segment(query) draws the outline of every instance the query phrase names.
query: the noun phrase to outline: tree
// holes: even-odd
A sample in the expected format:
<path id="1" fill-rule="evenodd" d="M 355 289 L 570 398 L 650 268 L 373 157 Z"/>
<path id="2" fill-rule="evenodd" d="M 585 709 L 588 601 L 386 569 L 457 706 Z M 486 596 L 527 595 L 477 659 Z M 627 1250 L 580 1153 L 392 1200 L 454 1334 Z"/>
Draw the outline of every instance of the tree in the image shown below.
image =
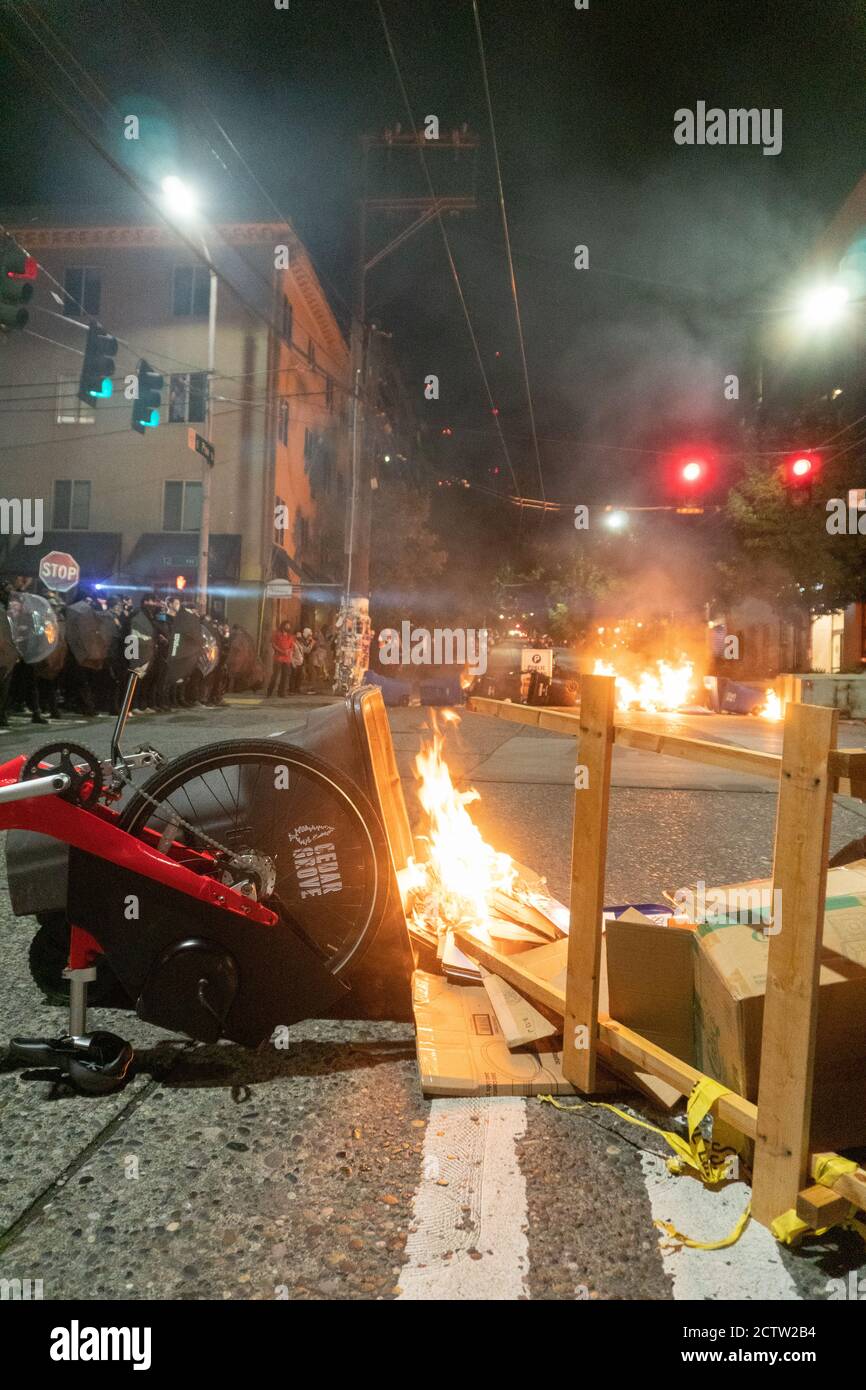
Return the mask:
<path id="1" fill-rule="evenodd" d="M 863 455 L 858 449 L 835 455 L 828 450 L 810 492 L 800 491 L 784 480 L 784 463 L 752 453 L 744 458 L 744 480 L 730 492 L 725 510 L 735 545 L 734 554 L 719 565 L 724 596 L 732 601 L 745 596 L 766 598 L 782 613 L 829 611 L 866 598 L 866 546 L 863 535 L 832 533 L 833 498 L 847 510 L 848 490 L 864 483 Z"/>

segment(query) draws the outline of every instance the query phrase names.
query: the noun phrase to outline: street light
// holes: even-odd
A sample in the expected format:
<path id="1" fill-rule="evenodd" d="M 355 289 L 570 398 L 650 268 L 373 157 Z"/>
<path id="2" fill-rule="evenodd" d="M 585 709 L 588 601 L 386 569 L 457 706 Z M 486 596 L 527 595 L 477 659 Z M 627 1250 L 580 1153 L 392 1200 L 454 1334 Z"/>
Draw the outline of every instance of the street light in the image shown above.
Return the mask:
<path id="1" fill-rule="evenodd" d="M 803 296 L 800 308 L 800 316 L 806 326 L 814 328 L 827 328 L 838 322 L 844 315 L 849 299 L 849 291 L 843 284 L 832 283 L 815 287 Z"/>
<path id="2" fill-rule="evenodd" d="M 203 457 L 201 511 L 199 532 L 198 575 L 198 608 L 203 616 L 207 610 L 207 601 L 210 525 L 211 481 L 212 464 Z M 218 278 L 204 237 L 199 227 L 198 234 L 210 272 L 208 327 L 208 355 L 205 430 L 208 441 L 212 443 L 212 391 L 215 369 L 215 349 Z M 161 184 L 167 211 L 182 220 L 196 220 L 198 212 L 198 199 L 193 189 L 177 176 L 171 175 L 164 177 Z"/>
<path id="3" fill-rule="evenodd" d="M 174 175 L 169 175 L 164 178 L 161 185 L 167 209 L 175 215 L 184 219 L 194 218 L 198 210 L 198 200 L 194 191 L 178 177 Z"/>
<path id="4" fill-rule="evenodd" d="M 605 513 L 604 520 L 606 526 L 610 529 L 616 531 L 623 530 L 628 524 L 628 516 L 626 512 L 622 510 L 613 510 Z"/>

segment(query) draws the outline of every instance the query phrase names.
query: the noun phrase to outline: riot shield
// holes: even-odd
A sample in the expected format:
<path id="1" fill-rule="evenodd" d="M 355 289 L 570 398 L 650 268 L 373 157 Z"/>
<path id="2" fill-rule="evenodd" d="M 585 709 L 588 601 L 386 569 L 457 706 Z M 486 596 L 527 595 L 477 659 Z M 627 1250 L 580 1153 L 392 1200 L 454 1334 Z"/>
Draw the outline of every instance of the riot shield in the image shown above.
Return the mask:
<path id="1" fill-rule="evenodd" d="M 167 665 L 167 676 L 170 684 L 186 679 L 191 673 L 201 655 L 202 647 L 202 624 L 199 615 L 190 609 L 182 607 L 172 619 Z"/>
<path id="2" fill-rule="evenodd" d="M 206 678 L 212 674 L 218 664 L 220 653 L 220 644 L 218 632 L 210 619 L 206 617 L 201 620 L 202 638 L 202 649 L 197 663 L 199 672 Z"/>
<path id="3" fill-rule="evenodd" d="M 12 643 L 22 661 L 29 665 L 34 665 L 46 659 L 57 646 L 59 638 L 59 629 L 57 616 L 53 607 L 46 599 L 31 593 L 14 591 L 9 594 L 6 615 Z"/>
<path id="4" fill-rule="evenodd" d="M 69 648 L 79 666 L 94 670 L 100 670 L 108 660 L 112 645 L 117 636 L 117 626 L 111 613 L 94 607 L 82 600 L 68 607 L 66 611 L 66 637 Z"/>
<path id="5" fill-rule="evenodd" d="M 135 671 L 141 677 L 145 675 L 155 657 L 156 641 L 153 624 L 145 611 L 140 609 L 132 615 L 130 631 L 126 638 L 124 655 L 129 668 Z"/>

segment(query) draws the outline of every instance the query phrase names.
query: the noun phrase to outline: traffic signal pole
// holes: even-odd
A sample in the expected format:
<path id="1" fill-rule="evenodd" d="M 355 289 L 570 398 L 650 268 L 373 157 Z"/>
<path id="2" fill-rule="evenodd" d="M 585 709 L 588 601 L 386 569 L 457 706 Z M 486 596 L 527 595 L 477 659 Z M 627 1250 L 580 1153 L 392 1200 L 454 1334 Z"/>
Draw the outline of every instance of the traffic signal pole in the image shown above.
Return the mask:
<path id="1" fill-rule="evenodd" d="M 209 555 L 212 463 L 202 459 L 202 485 L 198 559 L 197 565 L 198 591 L 197 607 L 203 617 L 207 611 L 209 572 Z M 213 443 L 213 422 L 212 401 L 215 366 L 216 327 L 218 278 L 206 245 L 202 239 L 210 270 L 208 329 L 208 350 L 205 430 L 208 441 Z"/>
<path id="2" fill-rule="evenodd" d="M 351 475 L 346 521 L 346 583 L 339 619 L 335 688 L 344 692 L 359 682 L 367 665 L 370 631 L 369 605 L 372 516 L 371 460 L 366 433 L 366 414 L 373 334 L 366 322 L 366 276 L 370 270 L 442 213 L 475 210 L 475 196 L 444 194 L 437 196 L 369 196 L 369 160 L 371 148 L 401 155 L 441 149 L 476 151 L 478 139 L 463 133 L 458 141 L 428 141 L 422 132 L 398 132 L 386 132 L 383 137 L 362 137 L 363 159 L 362 184 L 359 212 L 350 344 L 353 400 L 350 441 Z M 369 213 L 411 213 L 413 220 L 367 259 L 367 219 Z"/>

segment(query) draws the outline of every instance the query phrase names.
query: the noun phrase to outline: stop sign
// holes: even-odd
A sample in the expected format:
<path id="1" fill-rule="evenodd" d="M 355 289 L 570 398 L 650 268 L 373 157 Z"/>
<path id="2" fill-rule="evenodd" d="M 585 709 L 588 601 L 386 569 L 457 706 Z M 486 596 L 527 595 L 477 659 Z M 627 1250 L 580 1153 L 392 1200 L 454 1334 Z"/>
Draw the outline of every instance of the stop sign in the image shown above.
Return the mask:
<path id="1" fill-rule="evenodd" d="M 76 587 L 80 578 L 80 568 L 78 562 L 67 552 L 51 551 L 40 559 L 38 575 L 41 581 L 50 589 L 64 593 Z"/>

